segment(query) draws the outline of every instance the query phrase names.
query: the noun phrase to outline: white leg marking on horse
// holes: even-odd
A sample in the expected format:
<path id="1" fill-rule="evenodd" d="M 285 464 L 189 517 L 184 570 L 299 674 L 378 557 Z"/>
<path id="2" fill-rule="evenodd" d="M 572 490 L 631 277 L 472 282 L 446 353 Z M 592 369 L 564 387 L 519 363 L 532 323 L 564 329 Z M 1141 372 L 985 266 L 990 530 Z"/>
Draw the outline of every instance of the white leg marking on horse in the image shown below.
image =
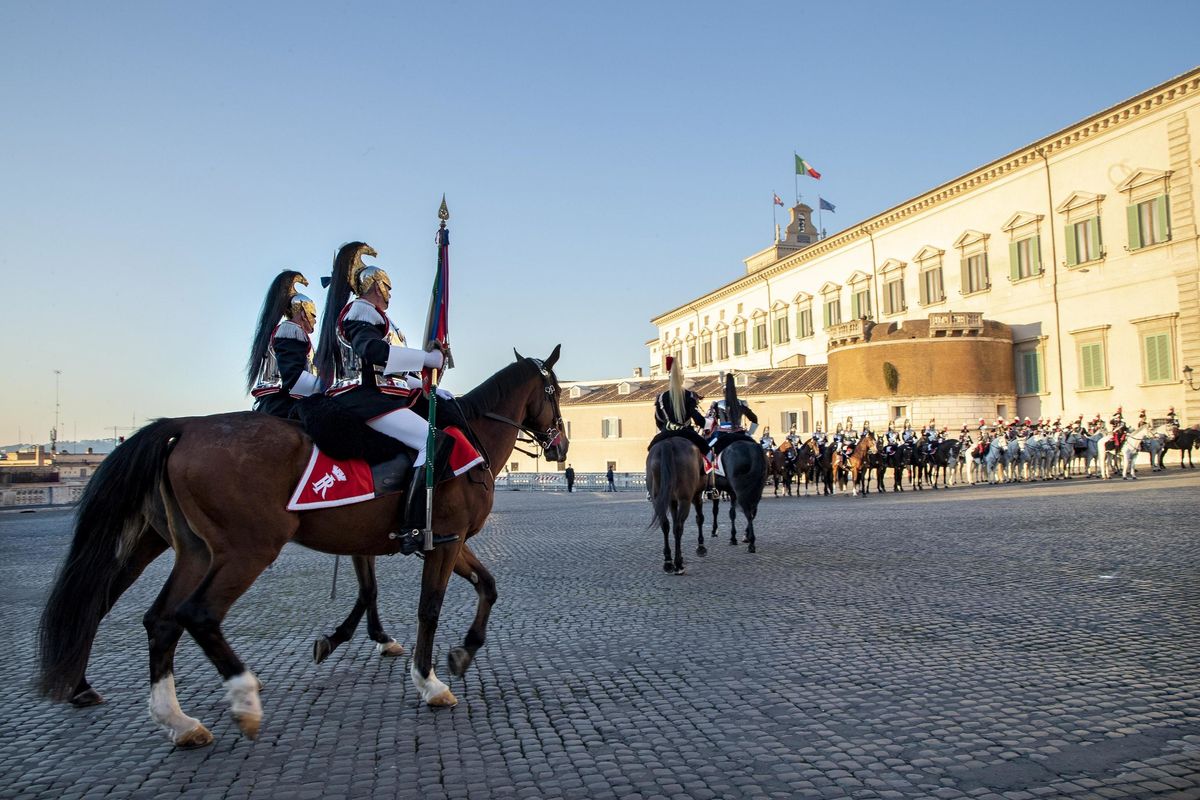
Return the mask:
<path id="1" fill-rule="evenodd" d="M 376 647 L 377 653 L 382 656 L 394 657 L 399 656 L 404 654 L 404 647 L 398 643 L 394 639 L 390 639 L 386 642 L 377 642 Z"/>
<path id="2" fill-rule="evenodd" d="M 414 683 L 423 701 L 432 705 L 447 705 L 452 706 L 457 704 L 457 700 L 450 691 L 449 687 L 437 678 L 435 671 L 431 668 L 428 678 L 422 677 L 414 662 L 410 667 L 410 673 Z"/>
<path id="3" fill-rule="evenodd" d="M 224 682 L 226 689 L 226 699 L 230 706 L 231 712 L 236 720 L 252 720 L 256 722 L 261 719 L 262 711 L 258 689 L 259 682 L 252 672 L 248 670 L 230 678 Z"/>
<path id="4" fill-rule="evenodd" d="M 173 673 L 169 673 L 164 677 L 152 685 L 149 701 L 149 712 L 152 720 L 166 731 L 173 744 L 184 735 L 201 726 L 200 721 L 183 713 L 177 699 Z"/>

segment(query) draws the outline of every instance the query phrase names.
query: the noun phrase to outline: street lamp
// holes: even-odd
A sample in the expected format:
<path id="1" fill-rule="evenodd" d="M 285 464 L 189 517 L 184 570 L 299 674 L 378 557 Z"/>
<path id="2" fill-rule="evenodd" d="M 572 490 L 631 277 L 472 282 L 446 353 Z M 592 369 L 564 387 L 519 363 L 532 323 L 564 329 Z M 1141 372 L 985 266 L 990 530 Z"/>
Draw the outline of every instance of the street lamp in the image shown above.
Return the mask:
<path id="1" fill-rule="evenodd" d="M 1195 391 L 1200 390 L 1200 388 L 1195 385 L 1193 381 L 1193 368 L 1188 365 L 1185 365 L 1182 370 L 1184 375 L 1185 380 L 1189 388 Z"/>

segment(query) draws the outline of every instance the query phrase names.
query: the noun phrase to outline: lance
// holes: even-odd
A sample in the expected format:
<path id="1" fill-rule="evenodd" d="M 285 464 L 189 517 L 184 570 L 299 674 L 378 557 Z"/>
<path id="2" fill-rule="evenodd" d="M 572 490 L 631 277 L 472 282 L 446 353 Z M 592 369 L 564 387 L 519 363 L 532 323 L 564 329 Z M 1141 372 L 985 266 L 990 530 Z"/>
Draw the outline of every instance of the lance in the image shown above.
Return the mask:
<path id="1" fill-rule="evenodd" d="M 437 264 L 426 328 L 426 343 L 436 343 L 446 355 L 448 340 L 449 258 L 448 209 L 444 194 L 438 213 L 440 223 L 436 234 Z M 426 521 L 423 548 L 426 552 L 433 550 L 433 497 L 435 478 L 435 446 L 437 391 L 441 373 L 453 366 L 447 354 L 441 369 L 430 368 L 425 375 L 426 386 L 428 393 L 428 431 L 426 453 Z"/>

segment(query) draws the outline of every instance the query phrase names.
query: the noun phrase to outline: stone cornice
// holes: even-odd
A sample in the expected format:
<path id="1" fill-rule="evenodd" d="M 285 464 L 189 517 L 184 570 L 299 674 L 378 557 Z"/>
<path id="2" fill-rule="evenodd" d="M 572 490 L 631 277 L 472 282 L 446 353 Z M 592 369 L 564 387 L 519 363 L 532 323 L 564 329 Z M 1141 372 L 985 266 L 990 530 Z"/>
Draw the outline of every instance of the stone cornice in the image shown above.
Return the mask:
<path id="1" fill-rule="evenodd" d="M 1096 136 L 1138 121 L 1146 114 L 1200 92 L 1200 66 L 1192 70 L 969 172 L 790 255 L 770 266 L 730 282 L 713 291 L 651 319 L 651 324 L 660 325 L 669 322 L 679 315 L 718 301 L 862 239 L 910 216 L 928 210 L 1071 148 Z"/>

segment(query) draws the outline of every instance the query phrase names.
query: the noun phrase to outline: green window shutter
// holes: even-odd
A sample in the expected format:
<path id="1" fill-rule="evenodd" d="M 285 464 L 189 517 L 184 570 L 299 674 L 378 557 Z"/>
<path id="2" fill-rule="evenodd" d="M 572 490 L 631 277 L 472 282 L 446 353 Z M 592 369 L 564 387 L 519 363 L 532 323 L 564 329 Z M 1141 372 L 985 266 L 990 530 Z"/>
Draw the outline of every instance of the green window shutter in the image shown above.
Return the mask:
<path id="1" fill-rule="evenodd" d="M 969 293 L 972 289 L 969 278 L 969 259 L 964 258 L 960 260 L 960 291 L 964 294 Z"/>
<path id="2" fill-rule="evenodd" d="M 1090 344 L 1081 347 L 1082 385 L 1083 388 L 1094 388 L 1101 385 L 1098 373 L 1096 367 L 1096 361 L 1095 356 L 1099 346 L 1095 344 Z"/>
<path id="3" fill-rule="evenodd" d="M 1043 271 L 1040 250 L 1040 235 L 1032 237 L 1030 245 L 1030 270 L 1031 274 L 1041 274 Z"/>
<path id="4" fill-rule="evenodd" d="M 1036 351 L 1028 352 L 1022 354 L 1023 364 L 1023 393 L 1028 394 L 1036 394 L 1040 392 L 1040 375 L 1038 367 L 1038 354 Z"/>
<path id="5" fill-rule="evenodd" d="M 1138 214 L 1138 208 L 1137 204 L 1127 206 L 1128 237 L 1130 251 L 1131 250 L 1141 249 L 1142 245 Z"/>
<path id="6" fill-rule="evenodd" d="M 1009 246 L 1010 262 L 1010 279 L 1015 282 L 1020 278 L 1019 270 L 1018 251 L 1018 246 L 1017 242 L 1010 242 Z"/>
<path id="7" fill-rule="evenodd" d="M 1151 382 L 1170 380 L 1172 376 L 1172 362 L 1170 350 L 1170 334 L 1162 333 L 1144 337 L 1145 347 L 1146 381 Z"/>
<path id="8" fill-rule="evenodd" d="M 1164 194 L 1154 199 L 1157 215 L 1156 226 L 1157 241 L 1167 241 L 1170 237 L 1170 230 L 1168 196 Z"/>
<path id="9" fill-rule="evenodd" d="M 1068 266 L 1073 266 L 1079 263 L 1076 242 L 1076 225 L 1071 224 L 1064 227 L 1064 236 L 1066 247 L 1066 262 Z"/>
<path id="10" fill-rule="evenodd" d="M 829 328 L 831 325 L 831 308 L 830 304 L 827 300 L 823 305 L 824 325 L 825 328 Z"/>
<path id="11" fill-rule="evenodd" d="M 858 293 L 854 292 L 851 296 L 851 308 L 852 310 L 851 319 L 858 319 L 860 315 L 860 306 Z"/>
<path id="12" fill-rule="evenodd" d="M 1093 258 L 1100 258 L 1102 255 L 1102 240 L 1100 226 L 1100 216 L 1097 215 L 1091 219 L 1091 224 L 1090 233 L 1092 254 Z"/>

